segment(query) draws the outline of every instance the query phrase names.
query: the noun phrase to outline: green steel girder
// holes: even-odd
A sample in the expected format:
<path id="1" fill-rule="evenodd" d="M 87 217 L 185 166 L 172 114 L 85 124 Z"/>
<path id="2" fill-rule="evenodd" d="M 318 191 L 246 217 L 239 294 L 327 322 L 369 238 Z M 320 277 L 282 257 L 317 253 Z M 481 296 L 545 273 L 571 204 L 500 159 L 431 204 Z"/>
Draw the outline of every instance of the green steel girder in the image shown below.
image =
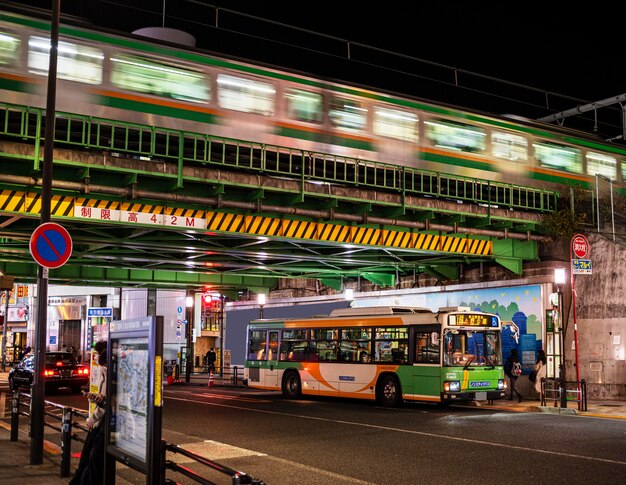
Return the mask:
<path id="1" fill-rule="evenodd" d="M 329 278 L 323 277 L 325 278 L 319 278 L 319 281 L 330 288 L 331 288 L 337 291 L 341 291 L 343 288 L 342 289 L 343 284 L 342 279 L 338 278 Z"/>
<path id="2" fill-rule="evenodd" d="M 530 261 L 538 260 L 538 249 L 536 241 L 526 241 L 510 239 L 493 239 L 493 252 L 496 262 L 516 274 L 522 274 L 522 264 L 523 260 Z"/>
<path id="3" fill-rule="evenodd" d="M 375 273 L 368 272 L 364 272 L 361 276 L 369 281 L 379 286 L 387 287 L 391 287 L 395 286 L 395 274 Z"/>
<path id="4" fill-rule="evenodd" d="M 49 271 L 49 281 L 56 284 L 79 284 L 84 281 L 95 285 L 118 286 L 127 286 L 176 287 L 199 287 L 209 285 L 234 288 L 271 288 L 277 284 L 278 278 L 264 277 L 244 276 L 220 273 L 199 273 L 138 269 L 111 268 L 75 265 L 66 265 Z M 14 276 L 19 282 L 36 282 L 38 265 L 34 263 L 0 263 L 0 271 L 4 274 Z"/>
<path id="5" fill-rule="evenodd" d="M 429 265 L 424 268 L 425 272 L 436 278 L 436 279 L 441 281 L 450 280 L 454 280 L 458 279 L 459 275 L 459 271 L 457 265 L 446 265 L 441 264 L 437 265 Z"/>
<path id="6" fill-rule="evenodd" d="M 445 214 L 447 215 L 443 215 L 440 217 L 436 218 L 436 222 L 441 224 L 452 225 L 456 223 L 464 223 L 466 219 L 465 215 L 463 214 Z"/>

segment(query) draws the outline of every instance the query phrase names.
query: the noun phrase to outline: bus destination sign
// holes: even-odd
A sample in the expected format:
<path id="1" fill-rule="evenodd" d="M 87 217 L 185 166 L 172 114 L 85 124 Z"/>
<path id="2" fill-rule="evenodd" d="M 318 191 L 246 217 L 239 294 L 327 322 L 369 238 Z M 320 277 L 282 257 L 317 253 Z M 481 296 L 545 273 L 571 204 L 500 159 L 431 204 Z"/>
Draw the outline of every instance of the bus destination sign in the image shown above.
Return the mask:
<path id="1" fill-rule="evenodd" d="M 454 326 L 488 327 L 498 327 L 497 318 L 493 316 L 480 313 L 461 313 L 457 314 L 453 314 L 449 316 L 449 325 Z"/>

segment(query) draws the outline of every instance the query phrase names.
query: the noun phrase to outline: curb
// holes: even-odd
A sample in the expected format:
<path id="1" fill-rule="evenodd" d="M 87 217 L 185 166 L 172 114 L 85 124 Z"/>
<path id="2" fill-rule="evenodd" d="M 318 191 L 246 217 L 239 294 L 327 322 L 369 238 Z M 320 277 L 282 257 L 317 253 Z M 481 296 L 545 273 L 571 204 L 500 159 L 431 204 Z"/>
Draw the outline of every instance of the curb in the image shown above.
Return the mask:
<path id="1" fill-rule="evenodd" d="M 538 406 L 537 409 L 539 412 L 546 413 L 554 414 L 571 415 L 577 415 L 579 414 L 578 410 L 574 409 L 566 408 L 555 407 L 543 406 Z"/>

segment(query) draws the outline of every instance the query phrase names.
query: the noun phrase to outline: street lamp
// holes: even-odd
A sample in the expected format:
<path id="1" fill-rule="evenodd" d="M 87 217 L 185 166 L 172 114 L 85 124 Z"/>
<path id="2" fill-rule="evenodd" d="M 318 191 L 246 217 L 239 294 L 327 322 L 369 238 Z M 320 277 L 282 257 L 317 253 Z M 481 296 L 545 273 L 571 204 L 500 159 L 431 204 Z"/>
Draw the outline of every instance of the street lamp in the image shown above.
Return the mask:
<path id="1" fill-rule="evenodd" d="M 565 377 L 565 328 L 563 320 L 563 304 L 562 287 L 566 281 L 566 272 L 564 268 L 555 268 L 554 273 L 554 281 L 557 288 L 558 313 L 559 331 L 560 336 L 559 340 L 560 350 L 559 376 L 561 384 L 560 404 L 561 408 L 567 407 L 566 393 L 565 388 L 566 384 Z"/>
<path id="2" fill-rule="evenodd" d="M 259 293 L 257 297 L 257 301 L 259 305 L 259 317 L 260 319 L 264 318 L 263 313 L 263 309 L 266 302 L 266 294 L 262 293 Z"/>
<path id="3" fill-rule="evenodd" d="M 346 301 L 350 301 L 354 299 L 354 290 L 350 288 L 346 288 L 344 294 L 344 298 Z"/>

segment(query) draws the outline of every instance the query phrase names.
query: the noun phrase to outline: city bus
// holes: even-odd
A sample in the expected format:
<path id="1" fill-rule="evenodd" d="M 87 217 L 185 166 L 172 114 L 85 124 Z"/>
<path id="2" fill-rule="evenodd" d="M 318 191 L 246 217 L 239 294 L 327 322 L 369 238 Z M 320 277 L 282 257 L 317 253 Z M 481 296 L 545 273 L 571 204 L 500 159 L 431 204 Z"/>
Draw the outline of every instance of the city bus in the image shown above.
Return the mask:
<path id="1" fill-rule="evenodd" d="M 429 309 L 413 307 L 370 307 L 333 310 L 328 316 L 316 316 L 304 319 L 263 319 L 250 322 L 247 329 L 245 377 L 248 387 L 269 390 L 281 390 L 285 398 L 295 399 L 303 395 L 331 396 L 374 400 L 384 407 L 396 407 L 407 401 L 447 404 L 458 401 L 503 399 L 506 389 L 502 358 L 501 340 L 502 324 L 498 315 L 471 310 L 466 307 L 446 307 L 434 312 Z"/>

